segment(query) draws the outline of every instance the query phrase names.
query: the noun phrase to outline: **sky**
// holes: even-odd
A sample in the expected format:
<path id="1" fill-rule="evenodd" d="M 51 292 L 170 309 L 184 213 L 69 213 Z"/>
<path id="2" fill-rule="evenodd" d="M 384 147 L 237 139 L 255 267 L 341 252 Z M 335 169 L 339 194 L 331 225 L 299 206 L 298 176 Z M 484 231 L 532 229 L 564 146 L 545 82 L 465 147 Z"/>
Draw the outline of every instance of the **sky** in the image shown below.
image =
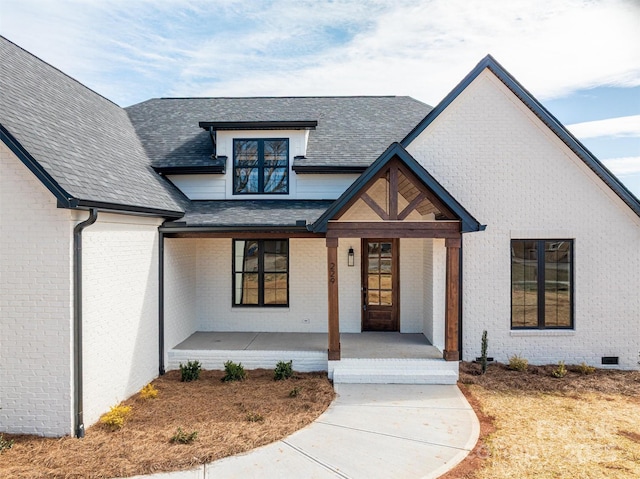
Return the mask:
<path id="1" fill-rule="evenodd" d="M 408 95 L 435 107 L 486 54 L 490 53 L 632 191 L 640 198 L 640 0 L 314 0 L 253 1 L 249 0 L 0 0 L 0 34 L 123 107 L 155 97 L 370 95 Z"/>

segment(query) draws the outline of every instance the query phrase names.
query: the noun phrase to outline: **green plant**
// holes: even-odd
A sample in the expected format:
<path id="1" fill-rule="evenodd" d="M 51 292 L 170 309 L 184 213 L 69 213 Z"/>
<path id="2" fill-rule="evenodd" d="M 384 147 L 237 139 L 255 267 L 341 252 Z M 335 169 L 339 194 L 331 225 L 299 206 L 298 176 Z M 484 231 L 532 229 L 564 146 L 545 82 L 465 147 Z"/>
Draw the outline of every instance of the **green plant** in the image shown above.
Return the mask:
<path id="1" fill-rule="evenodd" d="M 189 444 L 196 440 L 198 433 L 197 431 L 192 431 L 194 432 L 188 433 L 184 432 L 179 426 L 176 432 L 171 438 L 169 442 L 174 443 L 185 444 Z"/>
<path id="2" fill-rule="evenodd" d="M 276 366 L 274 373 L 274 380 L 283 380 L 292 377 L 293 373 L 292 365 L 292 361 L 285 362 L 283 361 L 279 361 Z"/>
<path id="3" fill-rule="evenodd" d="M 488 345 L 487 332 L 485 329 L 482 334 L 481 345 L 481 368 L 482 374 L 485 374 L 487 369 L 487 353 Z"/>
<path id="4" fill-rule="evenodd" d="M 181 382 L 189 382 L 193 381 L 198 380 L 201 370 L 201 363 L 198 361 L 188 361 L 186 365 L 183 365 L 181 362 L 179 365 L 181 373 Z"/>
<path id="5" fill-rule="evenodd" d="M 558 367 L 553 370 L 551 374 L 553 377 L 557 378 L 561 378 L 565 377 L 567 373 L 567 369 L 565 365 L 564 361 L 559 361 L 558 366 Z"/>
<path id="6" fill-rule="evenodd" d="M 230 381 L 240 381 L 246 379 L 246 372 L 243 367 L 241 363 L 235 363 L 231 361 L 224 362 L 225 375 L 221 380 L 226 382 Z"/>
<path id="7" fill-rule="evenodd" d="M 301 388 L 296 386 L 289 392 L 289 397 L 297 397 L 300 393 Z"/>
<path id="8" fill-rule="evenodd" d="M 2 436 L 4 435 L 0 434 L 0 453 L 5 450 L 7 450 L 12 448 L 14 444 L 14 440 L 7 440 Z"/>
<path id="9" fill-rule="evenodd" d="M 252 412 L 248 413 L 247 413 L 245 417 L 246 421 L 251 422 L 260 422 L 264 421 L 264 416 L 258 413 Z"/>
<path id="10" fill-rule="evenodd" d="M 141 389 L 140 393 L 140 397 L 144 399 L 152 399 L 156 398 L 158 394 L 158 390 L 150 383 L 149 383 Z"/>
<path id="11" fill-rule="evenodd" d="M 524 358 L 519 355 L 512 355 L 509 359 L 508 369 L 516 371 L 525 371 L 528 366 L 528 360 Z"/>
<path id="12" fill-rule="evenodd" d="M 583 375 L 587 375 L 595 373 L 596 369 L 597 368 L 588 365 L 584 362 L 582 362 L 577 368 L 578 372 Z"/>
<path id="13" fill-rule="evenodd" d="M 100 421 L 103 424 L 113 431 L 120 429 L 124 426 L 126 419 L 130 413 L 132 408 L 130 406 L 119 405 L 110 407 L 110 411 L 101 416 Z"/>

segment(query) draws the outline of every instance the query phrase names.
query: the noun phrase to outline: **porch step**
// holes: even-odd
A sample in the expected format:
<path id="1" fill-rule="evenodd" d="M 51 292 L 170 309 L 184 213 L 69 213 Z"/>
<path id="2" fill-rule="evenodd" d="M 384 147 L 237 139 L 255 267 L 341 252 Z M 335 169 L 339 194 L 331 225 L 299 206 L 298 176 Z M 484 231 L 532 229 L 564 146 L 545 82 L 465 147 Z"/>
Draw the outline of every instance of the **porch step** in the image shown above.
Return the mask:
<path id="1" fill-rule="evenodd" d="M 347 383 L 390 384 L 456 384 L 458 377 L 458 362 L 450 362 L 437 359 L 400 359 L 343 359 L 339 361 L 329 361 L 329 377 L 333 379 L 334 384 Z"/>

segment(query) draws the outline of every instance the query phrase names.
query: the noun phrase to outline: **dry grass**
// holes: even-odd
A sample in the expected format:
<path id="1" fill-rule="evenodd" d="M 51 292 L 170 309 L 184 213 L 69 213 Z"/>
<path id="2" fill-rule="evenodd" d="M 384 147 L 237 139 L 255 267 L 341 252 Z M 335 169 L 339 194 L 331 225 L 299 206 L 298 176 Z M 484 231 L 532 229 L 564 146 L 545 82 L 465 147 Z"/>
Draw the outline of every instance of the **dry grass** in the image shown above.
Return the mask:
<path id="1" fill-rule="evenodd" d="M 596 370 L 595 374 L 585 375 L 570 367 L 567 376 L 561 379 L 553 378 L 550 373 L 556 366 L 530 366 L 526 372 L 511 371 L 501 364 L 490 365 L 486 375 L 479 375 L 479 365 L 462 363 L 460 376 L 462 389 L 473 397 L 472 404 L 481 416 L 491 422 L 491 427 L 482 426 L 480 445 L 460 467 L 446 475 L 447 479 L 461 478 L 494 479 L 517 477 L 523 479 L 570 478 L 640 478 L 640 371 Z"/>
<path id="2" fill-rule="evenodd" d="M 283 381 L 273 381 L 273 371 L 257 370 L 249 372 L 247 381 L 226 383 L 219 381 L 225 373 L 218 371 L 203 371 L 198 381 L 181 383 L 179 371 L 171 371 L 152 383 L 158 391 L 158 398 L 144 400 L 137 394 L 123 403 L 132 407 L 131 415 L 122 429 L 112 432 L 100 424 L 89 427 L 83 440 L 68 438 L 54 439 L 6 434 L 6 439 L 15 439 L 15 445 L 0 456 L 0 477 L 25 478 L 89 478 L 122 477 L 147 473 L 185 469 L 273 442 L 286 436 L 310 423 L 327 408 L 334 396 L 334 392 L 325 374 L 296 374 L 294 378 Z M 177 444 L 169 442 L 179 427 L 186 433 L 198 432 L 197 439 L 191 444 Z M 299 395 L 291 398 L 289 393 L 296 387 Z M 250 417 L 261 417 L 261 421 L 249 421 Z"/>

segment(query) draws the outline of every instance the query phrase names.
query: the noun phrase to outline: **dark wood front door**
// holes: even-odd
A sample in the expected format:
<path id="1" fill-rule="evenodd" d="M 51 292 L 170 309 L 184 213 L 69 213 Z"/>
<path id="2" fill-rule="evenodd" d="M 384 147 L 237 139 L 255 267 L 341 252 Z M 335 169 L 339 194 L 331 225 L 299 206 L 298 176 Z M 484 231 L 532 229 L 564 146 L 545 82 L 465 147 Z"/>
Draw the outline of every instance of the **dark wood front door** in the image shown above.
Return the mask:
<path id="1" fill-rule="evenodd" d="M 399 243 L 397 239 L 362 239 L 362 246 L 362 331 L 399 331 L 399 266 L 398 262 L 399 254 L 398 247 Z"/>

